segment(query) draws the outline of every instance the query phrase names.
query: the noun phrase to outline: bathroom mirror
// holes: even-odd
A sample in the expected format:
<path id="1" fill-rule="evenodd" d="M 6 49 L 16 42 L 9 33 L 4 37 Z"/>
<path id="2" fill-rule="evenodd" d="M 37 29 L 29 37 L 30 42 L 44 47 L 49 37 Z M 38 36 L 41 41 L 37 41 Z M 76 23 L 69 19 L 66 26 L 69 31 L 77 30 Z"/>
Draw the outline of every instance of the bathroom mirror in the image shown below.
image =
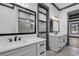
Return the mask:
<path id="1" fill-rule="evenodd" d="M 57 33 L 60 31 L 60 24 L 58 20 L 50 19 L 50 32 Z"/>
<path id="2" fill-rule="evenodd" d="M 35 14 L 34 13 L 30 13 L 25 10 L 26 11 L 19 9 L 18 12 L 18 32 L 21 33 L 34 33 L 35 31 Z"/>
<path id="3" fill-rule="evenodd" d="M 4 35 L 2 36 L 7 35 L 12 35 L 25 34 L 32 34 L 36 33 L 36 12 L 35 12 L 31 10 L 16 4 L 10 3 L 0 3 L 0 35 Z"/>

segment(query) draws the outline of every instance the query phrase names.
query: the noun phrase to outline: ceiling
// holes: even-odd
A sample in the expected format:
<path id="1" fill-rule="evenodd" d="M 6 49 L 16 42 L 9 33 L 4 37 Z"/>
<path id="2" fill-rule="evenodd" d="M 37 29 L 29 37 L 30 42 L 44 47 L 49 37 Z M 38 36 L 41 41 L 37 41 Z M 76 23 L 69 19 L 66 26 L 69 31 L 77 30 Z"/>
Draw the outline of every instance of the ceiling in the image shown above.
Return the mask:
<path id="1" fill-rule="evenodd" d="M 55 3 L 56 7 L 57 5 L 59 9 L 60 7 L 60 9 L 70 5 L 74 3 Z"/>
<path id="2" fill-rule="evenodd" d="M 51 3 L 54 7 L 60 11 L 73 6 L 79 3 Z"/>

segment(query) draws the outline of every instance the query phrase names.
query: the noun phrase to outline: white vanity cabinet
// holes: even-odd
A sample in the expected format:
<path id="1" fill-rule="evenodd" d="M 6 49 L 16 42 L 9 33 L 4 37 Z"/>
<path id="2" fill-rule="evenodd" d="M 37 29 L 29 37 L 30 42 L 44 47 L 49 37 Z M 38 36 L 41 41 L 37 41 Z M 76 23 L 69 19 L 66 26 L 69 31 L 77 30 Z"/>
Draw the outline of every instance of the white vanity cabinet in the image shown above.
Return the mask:
<path id="1" fill-rule="evenodd" d="M 28 45 L 18 48 L 11 50 L 1 53 L 0 52 L 0 56 L 45 56 L 46 54 L 46 41 L 42 41 L 40 42 L 34 43 L 30 45 Z"/>
<path id="2" fill-rule="evenodd" d="M 58 52 L 60 50 L 66 45 L 67 41 L 66 35 L 58 36 L 52 36 L 50 35 L 49 39 L 49 43 L 50 49 L 54 51 L 54 52 Z"/>
<path id="3" fill-rule="evenodd" d="M 56 52 L 59 50 L 59 37 L 51 36 L 49 36 L 49 43 L 50 49 Z"/>

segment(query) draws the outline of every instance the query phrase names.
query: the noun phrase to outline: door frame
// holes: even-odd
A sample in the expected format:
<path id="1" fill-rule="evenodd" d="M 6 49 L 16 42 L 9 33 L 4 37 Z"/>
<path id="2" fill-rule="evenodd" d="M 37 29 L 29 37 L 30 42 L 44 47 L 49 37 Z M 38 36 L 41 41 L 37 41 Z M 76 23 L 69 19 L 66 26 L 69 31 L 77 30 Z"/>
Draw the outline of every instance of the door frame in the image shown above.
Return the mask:
<path id="1" fill-rule="evenodd" d="M 46 9 L 47 13 L 46 11 L 46 50 L 50 49 L 49 48 L 49 31 L 48 27 L 49 23 L 49 7 L 43 3 L 38 3 L 37 6 L 37 31 L 38 29 L 37 33 L 37 37 L 39 37 L 39 7 L 41 7 L 45 9 Z"/>

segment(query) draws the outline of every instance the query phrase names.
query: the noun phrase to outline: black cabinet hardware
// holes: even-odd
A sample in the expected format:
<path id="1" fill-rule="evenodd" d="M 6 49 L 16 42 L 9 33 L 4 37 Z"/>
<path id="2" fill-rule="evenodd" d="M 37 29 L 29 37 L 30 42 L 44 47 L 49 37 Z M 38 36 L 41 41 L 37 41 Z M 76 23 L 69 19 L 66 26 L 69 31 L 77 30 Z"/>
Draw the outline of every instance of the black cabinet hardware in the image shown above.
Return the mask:
<path id="1" fill-rule="evenodd" d="M 40 44 L 40 46 L 44 46 L 44 44 Z"/>
<path id="2" fill-rule="evenodd" d="M 46 52 L 44 51 L 39 54 L 41 55 L 45 53 Z"/>

